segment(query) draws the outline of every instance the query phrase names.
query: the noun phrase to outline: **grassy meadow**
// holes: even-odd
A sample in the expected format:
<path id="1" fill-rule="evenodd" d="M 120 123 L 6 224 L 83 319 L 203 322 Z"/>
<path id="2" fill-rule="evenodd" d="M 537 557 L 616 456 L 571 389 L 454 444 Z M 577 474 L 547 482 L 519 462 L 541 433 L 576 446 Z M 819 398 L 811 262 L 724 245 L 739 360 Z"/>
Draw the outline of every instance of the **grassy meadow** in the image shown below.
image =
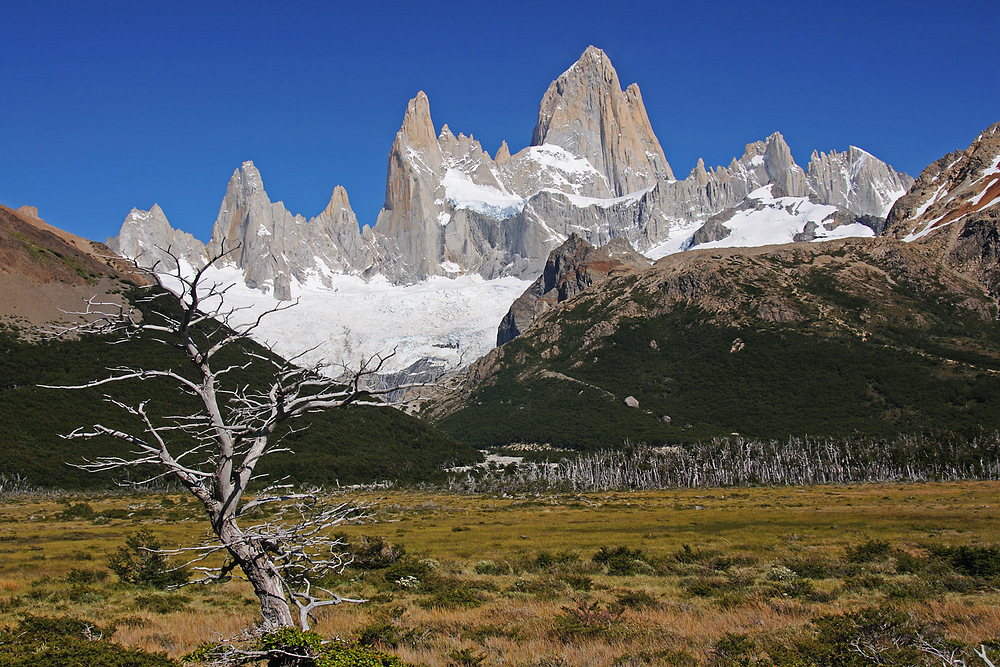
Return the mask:
<path id="1" fill-rule="evenodd" d="M 1000 506 L 1000 482 L 710 489 L 498 497 L 394 490 L 358 500 L 378 500 L 372 522 L 343 529 L 357 562 L 322 585 L 346 597 L 366 597 L 369 603 L 321 609 L 316 631 L 377 647 L 418 665 L 497 665 L 551 667 L 565 665 L 769 665 L 943 664 L 918 644 L 962 652 L 984 644 L 995 658 L 1000 646 Z M 107 561 L 137 529 L 150 528 L 164 547 L 193 544 L 205 535 L 207 524 L 193 500 L 179 494 L 6 497 L 0 501 L 0 626 L 14 627 L 25 616 L 72 616 L 114 629 L 113 642 L 180 657 L 202 644 L 234 636 L 257 619 L 257 602 L 248 586 L 238 581 L 166 591 L 120 584 Z"/>

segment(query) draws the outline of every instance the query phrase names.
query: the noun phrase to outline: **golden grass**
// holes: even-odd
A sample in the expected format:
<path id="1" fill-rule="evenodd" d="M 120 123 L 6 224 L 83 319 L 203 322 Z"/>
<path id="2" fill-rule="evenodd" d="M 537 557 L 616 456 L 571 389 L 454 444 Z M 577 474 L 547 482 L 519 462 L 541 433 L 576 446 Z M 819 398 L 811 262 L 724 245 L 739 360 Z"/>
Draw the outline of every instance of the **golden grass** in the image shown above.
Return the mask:
<path id="1" fill-rule="evenodd" d="M 730 602 L 687 594 L 686 576 L 612 576 L 590 570 L 591 590 L 558 589 L 551 598 L 509 592 L 519 578 L 532 581 L 546 574 L 524 569 L 540 552 L 576 552 L 586 563 L 600 547 L 629 546 L 655 558 L 667 558 L 685 546 L 748 556 L 747 576 L 761 578 L 769 567 L 798 556 L 842 557 L 846 548 L 874 537 L 920 555 L 928 545 L 1000 544 L 1000 483 L 959 483 L 692 490 L 498 498 L 396 490 L 379 498 L 376 523 L 344 528 L 349 537 L 380 534 L 415 557 L 435 559 L 443 576 L 490 587 L 485 604 L 472 608 L 425 608 L 426 599 L 408 590 L 380 590 L 377 577 L 354 574 L 337 583 L 339 593 L 358 595 L 391 594 L 391 600 L 324 609 L 316 629 L 326 635 L 350 638 L 375 623 L 387 623 L 409 634 L 393 651 L 408 661 L 433 666 L 453 664 L 448 655 L 461 648 L 486 656 L 485 665 L 612 665 L 624 656 L 681 649 L 706 662 L 714 643 L 728 632 L 778 637 L 798 631 L 819 615 L 855 610 L 888 601 L 885 591 L 842 589 L 840 580 L 817 580 L 817 590 L 840 593 L 826 603 L 753 594 Z M 234 582 L 212 587 L 189 587 L 178 593 L 182 610 L 156 614 L 141 602 L 145 593 L 106 582 L 75 588 L 66 579 L 72 570 L 105 570 L 108 556 L 135 530 L 148 525 L 165 546 L 195 543 L 205 532 L 198 508 L 181 495 L 74 497 L 70 503 L 88 502 L 98 513 L 108 508 L 133 512 L 133 517 L 103 522 L 58 518 L 68 505 L 52 498 L 4 500 L 0 508 L 0 625 L 12 625 L 22 613 L 78 616 L 117 627 L 115 641 L 180 656 L 202 643 L 237 634 L 256 619 L 256 600 L 245 584 Z M 1000 637 L 1000 595 L 988 590 L 899 601 L 918 617 L 941 624 L 951 638 L 970 643 Z M 645 591 L 657 600 L 651 608 L 628 608 L 605 633 L 568 639 L 557 632 L 557 618 L 582 601 L 610 606 L 624 591 Z M 476 575 L 475 564 L 486 560 L 513 565 L 520 574 Z M 887 565 L 884 578 L 906 582 Z"/>

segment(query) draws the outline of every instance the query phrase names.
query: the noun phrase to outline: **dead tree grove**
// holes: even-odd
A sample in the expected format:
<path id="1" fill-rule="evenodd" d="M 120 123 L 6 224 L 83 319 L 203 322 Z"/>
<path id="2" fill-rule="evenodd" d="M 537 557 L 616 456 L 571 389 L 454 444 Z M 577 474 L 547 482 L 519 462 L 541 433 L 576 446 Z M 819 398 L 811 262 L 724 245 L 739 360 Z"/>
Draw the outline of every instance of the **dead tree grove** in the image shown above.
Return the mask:
<path id="1" fill-rule="evenodd" d="M 173 262 L 142 270 L 151 283 L 139 300 L 156 315 L 144 317 L 136 306 L 90 302 L 85 312 L 88 323 L 60 333 L 110 333 L 118 343 L 142 334 L 177 351 L 177 368 L 110 368 L 108 377 L 61 389 L 81 389 L 137 380 L 161 379 L 194 398 L 192 414 L 161 418 L 148 409 L 154 398 L 130 405 L 110 397 L 106 398 L 143 424 L 132 433 L 99 424 L 74 430 L 67 438 L 111 437 L 127 444 L 129 454 L 88 460 L 80 466 L 93 471 L 148 469 L 143 481 L 172 477 L 204 504 L 216 539 L 203 545 L 178 550 L 191 555 L 187 564 L 203 574 L 202 582 L 243 574 L 259 599 L 264 628 L 297 626 L 307 630 L 315 608 L 350 601 L 315 586 L 315 578 L 346 566 L 345 543 L 330 534 L 333 527 L 365 517 L 368 507 L 347 503 L 331 503 L 321 495 L 296 491 L 279 484 L 268 485 L 255 478 L 255 468 L 264 457 L 284 450 L 278 437 L 287 423 L 308 413 L 351 406 L 383 404 L 376 397 L 391 390 L 369 390 L 366 383 L 375 379 L 389 356 L 375 356 L 333 380 L 318 366 L 303 368 L 268 351 L 250 341 L 265 316 L 295 305 L 282 301 L 255 318 L 225 304 L 230 286 L 209 280 L 209 269 L 229 253 L 221 252 L 199 269 L 189 269 L 166 249 Z M 250 366 L 267 368 L 265 384 L 245 387 L 226 377 Z M 268 505 L 267 519 L 248 526 L 253 511 Z"/>

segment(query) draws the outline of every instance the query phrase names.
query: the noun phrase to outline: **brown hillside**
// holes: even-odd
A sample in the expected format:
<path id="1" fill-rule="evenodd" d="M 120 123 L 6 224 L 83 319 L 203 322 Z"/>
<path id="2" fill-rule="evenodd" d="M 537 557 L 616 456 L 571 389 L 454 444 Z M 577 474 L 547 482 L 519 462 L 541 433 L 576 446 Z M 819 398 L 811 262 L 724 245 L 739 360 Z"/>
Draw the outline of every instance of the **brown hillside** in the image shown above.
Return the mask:
<path id="1" fill-rule="evenodd" d="M 113 296 L 126 285 L 142 282 L 139 276 L 121 271 L 128 265 L 103 244 L 87 240 L 51 226 L 33 215 L 34 210 L 27 206 L 18 211 L 0 205 L 0 320 L 19 326 L 36 327 L 47 323 L 76 321 L 79 317 L 67 315 L 67 311 L 81 311 L 87 298 Z"/>

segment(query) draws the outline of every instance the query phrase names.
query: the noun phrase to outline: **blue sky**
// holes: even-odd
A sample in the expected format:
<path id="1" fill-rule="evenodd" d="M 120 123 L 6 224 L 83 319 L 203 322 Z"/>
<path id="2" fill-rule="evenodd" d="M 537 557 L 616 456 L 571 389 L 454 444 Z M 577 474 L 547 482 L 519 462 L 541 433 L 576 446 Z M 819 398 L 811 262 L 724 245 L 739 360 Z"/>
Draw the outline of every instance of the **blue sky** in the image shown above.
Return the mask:
<path id="1" fill-rule="evenodd" d="M 544 89 L 592 43 L 608 52 L 624 86 L 638 81 L 653 127 L 675 172 L 683 178 L 701 156 L 709 165 L 726 164 L 748 143 L 782 131 L 801 165 L 813 151 L 859 146 L 913 175 L 946 152 L 966 147 L 982 129 L 1000 120 L 1000 2 L 712 2 L 372 2 L 130 2 L 7 3 L 3 10 L 4 35 L 0 46 L 0 204 L 34 204 L 49 223 L 99 241 L 116 233 L 129 209 L 160 203 L 173 226 L 207 239 L 230 176 L 244 159 L 256 162 L 269 195 L 309 218 L 324 209 L 335 184 L 345 185 L 361 224 L 373 224 L 384 199 L 387 154 L 409 99 L 420 89 L 428 93 L 435 126 L 475 135 L 492 155 L 504 138 L 514 152 L 529 143 Z"/>

